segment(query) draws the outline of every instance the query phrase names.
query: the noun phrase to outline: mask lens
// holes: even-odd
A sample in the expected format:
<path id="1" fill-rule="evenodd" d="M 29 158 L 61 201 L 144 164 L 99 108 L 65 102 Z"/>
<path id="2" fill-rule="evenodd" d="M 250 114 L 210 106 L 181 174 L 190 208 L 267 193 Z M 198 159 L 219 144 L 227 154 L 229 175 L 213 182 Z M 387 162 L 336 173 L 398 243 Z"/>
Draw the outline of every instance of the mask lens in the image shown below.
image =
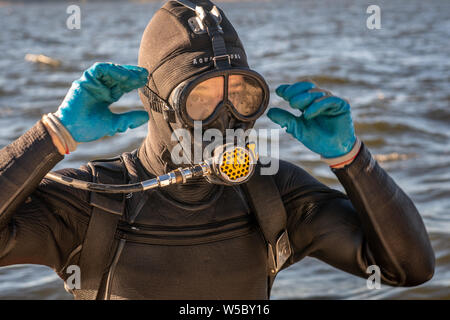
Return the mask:
<path id="1" fill-rule="evenodd" d="M 259 84 L 256 80 L 250 77 L 242 75 L 232 75 L 229 77 L 228 92 L 228 100 L 230 100 L 234 106 L 234 107 L 241 115 L 246 116 L 250 116 L 258 111 L 262 104 L 263 98 L 263 90 Z"/>
<path id="2" fill-rule="evenodd" d="M 214 111 L 218 104 L 223 101 L 224 97 L 224 78 L 221 76 L 217 77 L 211 78 L 200 83 L 190 92 L 188 97 L 186 101 L 186 109 L 187 113 L 191 119 L 196 120 L 204 120 L 208 118 Z"/>

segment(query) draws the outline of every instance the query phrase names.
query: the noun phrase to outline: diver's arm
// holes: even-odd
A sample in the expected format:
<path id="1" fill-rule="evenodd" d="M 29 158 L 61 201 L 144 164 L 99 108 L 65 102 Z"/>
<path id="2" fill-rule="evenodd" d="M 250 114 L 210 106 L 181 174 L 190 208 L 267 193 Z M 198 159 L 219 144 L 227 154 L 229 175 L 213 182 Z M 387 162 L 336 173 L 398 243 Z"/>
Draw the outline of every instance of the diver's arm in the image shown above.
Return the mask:
<path id="1" fill-rule="evenodd" d="M 148 114 L 144 111 L 133 111 L 120 114 L 114 114 L 108 109 L 109 105 L 118 100 L 124 94 L 145 85 L 148 74 L 146 69 L 135 66 L 123 66 L 107 63 L 97 63 L 84 72 L 81 78 L 73 83 L 64 100 L 59 107 L 56 113 L 47 115 L 30 130 L 21 137 L 0 151 L 0 185 L 3 191 L 0 195 L 0 228 L 5 226 L 14 210 L 36 187 L 43 178 L 57 163 L 63 159 L 62 155 L 74 149 L 77 143 L 93 141 L 108 135 L 112 136 L 119 132 L 123 132 L 130 128 L 137 127 L 148 121 Z"/>
<path id="2" fill-rule="evenodd" d="M 376 264 L 383 270 L 393 275 L 397 285 L 417 285 L 431 279 L 434 272 L 435 260 L 434 253 L 430 243 L 428 235 L 421 217 L 413 202 L 386 172 L 379 165 L 373 158 L 363 143 L 358 156 L 351 164 L 339 169 L 332 169 L 345 189 L 347 194 L 358 214 L 365 237 Z"/>
<path id="3" fill-rule="evenodd" d="M 49 198 L 40 197 L 36 191 L 43 177 L 64 157 L 55 146 L 51 136 L 42 121 L 38 121 L 35 125 L 15 141 L 0 150 L 0 266 L 29 263 L 46 265 L 50 267 L 59 268 L 67 254 L 72 248 L 74 234 L 71 230 L 73 225 L 49 208 Z M 63 214 L 70 214 L 66 210 Z"/>
<path id="4" fill-rule="evenodd" d="M 359 154 L 352 163 L 340 169 L 333 169 L 339 180 L 344 187 L 350 200 L 340 199 L 334 199 L 323 205 L 315 212 L 304 227 L 309 228 L 310 239 L 308 255 L 318 258 L 338 268 L 363 277 L 369 277 L 366 271 L 369 265 L 377 265 L 380 269 L 383 282 L 395 286 L 414 286 L 429 280 L 433 276 L 435 258 L 427 233 L 420 215 L 411 200 L 371 156 L 369 151 L 363 144 Z"/>
<path id="5" fill-rule="evenodd" d="M 81 243 L 88 223 L 91 209 L 89 202 L 89 192 L 79 190 L 67 187 L 47 179 L 33 178 L 31 182 L 23 182 L 23 191 L 19 193 L 19 197 L 13 199 L 15 204 L 2 213 L 2 227 L 0 231 L 0 266 L 31 263 L 45 265 L 54 269 L 63 278 L 68 277 L 64 268 L 69 260 L 78 257 L 72 254 Z M 25 159 L 25 165 L 30 165 L 32 170 L 45 161 L 49 163 L 57 161 L 50 157 L 39 162 L 36 153 L 24 152 L 20 158 L 11 159 L 11 163 L 4 176 L 0 174 L 0 180 L 5 182 L 4 177 L 9 177 L 10 172 L 15 173 L 14 168 Z M 64 169 L 57 172 L 69 177 L 92 182 L 92 175 L 87 166 L 77 169 Z M 46 166 L 39 170 L 41 176 L 51 169 L 50 165 Z M 28 150 L 32 150 L 37 146 L 43 147 L 38 139 L 35 144 L 29 146 Z M 28 135 L 35 130 L 36 126 L 42 126 L 40 122 L 28 132 L 24 136 Z M 52 144 L 49 134 L 45 139 Z M 13 183 L 18 184 L 20 180 L 14 179 Z M 30 175 L 36 175 L 37 171 L 32 171 Z M 9 147 L 15 146 L 16 140 Z M 21 200 L 25 195 L 27 199 Z M 34 181 L 38 181 L 36 186 Z"/>
<path id="6" fill-rule="evenodd" d="M 15 141 L 0 150 L 0 184 L 2 192 L 0 194 L 0 230 L 4 228 L 9 221 L 14 211 L 33 191 L 44 177 L 63 157 L 53 142 L 52 137 L 49 132 L 40 120 L 29 130 Z"/>
<path id="7" fill-rule="evenodd" d="M 148 114 L 144 111 L 133 111 L 120 114 L 112 113 L 108 108 L 110 104 L 118 100 L 125 93 L 142 86 L 146 83 L 148 72 L 143 68 L 132 66 L 123 66 L 107 63 L 97 63 L 83 73 L 82 77 L 74 83 L 56 113 L 47 115 L 32 128 L 17 140 L 0 150 L 0 254 L 0 265 L 23 263 L 44 264 L 53 267 L 59 266 L 72 246 L 78 244 L 80 230 L 79 223 L 84 223 L 84 215 L 70 214 L 90 211 L 86 193 L 73 190 L 66 190 L 62 187 L 43 178 L 63 157 L 62 153 L 67 153 L 75 148 L 77 143 L 92 141 L 140 126 L 148 120 Z M 91 175 L 85 170 L 64 169 L 62 173 L 80 179 L 89 179 Z"/>
<path id="8" fill-rule="evenodd" d="M 313 203 L 314 208 L 300 215 L 305 217 L 291 223 L 290 234 L 293 238 L 298 260 L 300 255 L 311 255 L 349 272 L 363 276 L 368 265 L 378 265 L 381 269 L 384 281 L 392 285 L 406 286 L 419 284 L 429 279 L 434 271 L 434 255 L 422 220 L 410 198 L 403 192 L 371 156 L 366 147 L 356 138 L 348 102 L 318 87 L 314 83 L 306 81 L 290 85 L 282 85 L 275 91 L 278 95 L 289 102 L 291 107 L 302 111 L 302 116 L 296 116 L 284 110 L 276 108 L 269 110 L 268 117 L 280 125 L 312 151 L 318 153 L 329 164 L 346 190 L 350 200 L 336 199 L 321 204 Z M 293 217 L 299 217 L 298 212 Z"/>

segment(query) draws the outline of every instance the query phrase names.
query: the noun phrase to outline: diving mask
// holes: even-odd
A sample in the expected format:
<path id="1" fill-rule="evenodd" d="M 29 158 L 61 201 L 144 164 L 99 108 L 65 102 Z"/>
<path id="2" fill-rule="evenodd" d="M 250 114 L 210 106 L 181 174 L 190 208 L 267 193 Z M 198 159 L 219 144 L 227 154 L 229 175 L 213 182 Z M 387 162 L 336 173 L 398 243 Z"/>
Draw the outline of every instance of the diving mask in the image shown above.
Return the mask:
<path id="1" fill-rule="evenodd" d="M 175 122 L 175 113 L 183 123 L 191 127 L 194 127 L 194 121 L 202 121 L 202 124 L 206 126 L 215 120 L 225 107 L 234 117 L 240 121 L 247 122 L 254 121 L 262 115 L 267 108 L 269 100 L 269 88 L 263 77 L 256 72 L 248 69 L 233 68 L 225 70 L 213 70 L 187 80 L 179 84 L 172 92 L 167 102 L 160 97 L 147 86 L 140 89 L 143 94 L 147 97 L 154 108 L 158 106 L 158 111 L 163 113 L 165 118 L 170 122 Z"/>

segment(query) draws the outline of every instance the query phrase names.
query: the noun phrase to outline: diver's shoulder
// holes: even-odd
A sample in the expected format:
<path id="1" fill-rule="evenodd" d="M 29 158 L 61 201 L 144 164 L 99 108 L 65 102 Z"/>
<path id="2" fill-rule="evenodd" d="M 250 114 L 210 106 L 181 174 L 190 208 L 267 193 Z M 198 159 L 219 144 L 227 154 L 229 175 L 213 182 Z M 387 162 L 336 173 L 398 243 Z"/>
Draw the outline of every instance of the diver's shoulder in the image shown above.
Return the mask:
<path id="1" fill-rule="evenodd" d="M 105 170 L 114 171 L 122 171 L 123 169 L 123 162 L 128 153 L 123 153 L 123 154 L 112 157 L 94 159 L 85 164 L 85 167 L 105 169 Z"/>
<path id="2" fill-rule="evenodd" d="M 116 173 L 122 172 L 134 179 L 138 179 L 138 181 L 155 178 L 157 176 L 153 173 L 148 171 L 142 162 L 139 156 L 139 151 L 140 150 L 136 149 L 132 151 L 123 152 L 122 154 L 111 157 L 103 158 L 92 160 L 85 166 L 90 166 L 92 171 L 92 168 L 109 171 Z"/>
<path id="3" fill-rule="evenodd" d="M 304 169 L 300 166 L 288 161 L 279 159 L 270 159 L 270 163 L 262 167 L 272 166 L 272 172 L 269 170 L 265 171 L 272 175 L 275 182 L 279 190 L 281 195 L 288 193 L 296 189 L 321 186 L 320 187 L 328 188 L 320 182 Z M 277 166 L 274 161 L 279 161 Z"/>
<path id="4" fill-rule="evenodd" d="M 312 177 L 307 171 L 300 166 L 291 162 L 285 160 L 273 158 L 265 158 L 261 164 L 261 173 L 264 175 L 273 175 L 277 179 L 285 179 L 289 177 L 295 176 L 308 177 Z"/>
<path id="5" fill-rule="evenodd" d="M 65 168 L 52 171 L 52 172 L 71 178 L 86 181 L 92 182 L 95 174 L 97 174 L 92 171 L 97 170 L 106 170 L 112 172 L 118 172 L 123 170 L 123 159 L 126 157 L 130 157 L 131 152 L 127 152 L 111 157 L 100 157 L 94 158 L 81 165 L 77 168 Z M 41 187 L 55 184 L 60 185 L 58 182 L 48 179 L 44 177 L 41 183 Z"/>

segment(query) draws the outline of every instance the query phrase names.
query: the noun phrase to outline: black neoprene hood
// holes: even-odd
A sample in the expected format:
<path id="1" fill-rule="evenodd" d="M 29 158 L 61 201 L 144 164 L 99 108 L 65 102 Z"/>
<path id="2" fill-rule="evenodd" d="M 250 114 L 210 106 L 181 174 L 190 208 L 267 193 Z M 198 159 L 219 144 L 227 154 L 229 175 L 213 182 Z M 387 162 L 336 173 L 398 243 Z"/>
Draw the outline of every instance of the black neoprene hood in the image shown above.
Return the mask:
<path id="1" fill-rule="evenodd" d="M 178 84 L 191 77 L 214 68 L 211 40 L 207 33 L 197 34 L 192 30 L 188 22 L 189 18 L 195 17 L 196 13 L 174 1 L 168 1 L 163 7 L 156 12 L 147 26 L 142 37 L 138 62 L 139 66 L 146 68 L 150 73 L 148 86 L 162 98 L 167 101 L 171 92 Z M 227 52 L 230 56 L 232 67 L 248 68 L 247 57 L 243 46 L 234 28 L 223 12 L 219 8 L 222 18 L 221 25 L 226 46 Z M 193 2 L 209 10 L 214 6 L 212 2 L 204 0 L 198 0 Z M 140 95 L 145 107 L 149 111 L 147 99 Z"/>
<path id="2" fill-rule="evenodd" d="M 194 31 L 189 24 L 189 19 L 195 17 L 197 13 L 175 1 L 169 1 L 154 14 L 143 34 L 140 46 L 138 64 L 148 70 L 149 74 L 148 87 L 161 98 L 167 101 L 173 90 L 181 83 L 186 80 L 202 74 L 215 68 L 212 42 L 210 36 L 206 33 L 199 34 Z M 185 125 L 178 117 L 174 123 L 167 122 L 162 113 L 154 111 L 150 106 L 149 99 L 139 90 L 140 97 L 145 109 L 149 112 L 148 133 L 139 150 L 139 157 L 147 171 L 159 175 L 181 166 L 172 162 L 171 152 L 180 142 L 172 138 L 175 129 L 181 128 Z M 248 69 L 247 57 L 243 46 L 234 28 L 223 11 L 219 9 L 221 20 L 222 36 L 224 40 L 227 53 L 229 55 L 232 68 Z M 223 132 L 227 128 L 232 128 L 235 122 L 227 112 L 210 126 Z M 194 0 L 193 2 L 209 11 L 213 8 L 214 4 L 207 0 Z M 254 122 L 249 122 L 246 126 L 251 127 Z M 202 193 L 198 189 L 196 193 Z"/>

